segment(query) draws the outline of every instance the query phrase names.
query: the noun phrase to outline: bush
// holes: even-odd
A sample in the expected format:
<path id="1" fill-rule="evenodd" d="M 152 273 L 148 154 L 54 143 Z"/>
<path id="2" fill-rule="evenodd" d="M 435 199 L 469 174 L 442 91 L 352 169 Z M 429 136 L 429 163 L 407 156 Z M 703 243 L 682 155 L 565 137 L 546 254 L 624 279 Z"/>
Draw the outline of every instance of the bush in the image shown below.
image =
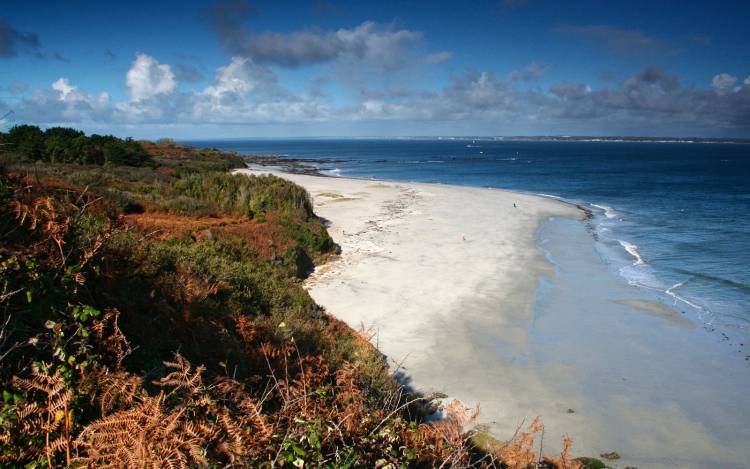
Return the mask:
<path id="1" fill-rule="evenodd" d="M 237 215 L 253 217 L 262 216 L 270 212 L 280 212 L 298 217 L 301 221 L 307 221 L 314 216 L 309 196 L 304 189 L 286 180 L 271 175 L 255 176 L 233 176 L 227 173 L 215 172 L 190 174 L 172 184 L 170 195 L 192 197 L 212 204 L 219 210 Z"/>

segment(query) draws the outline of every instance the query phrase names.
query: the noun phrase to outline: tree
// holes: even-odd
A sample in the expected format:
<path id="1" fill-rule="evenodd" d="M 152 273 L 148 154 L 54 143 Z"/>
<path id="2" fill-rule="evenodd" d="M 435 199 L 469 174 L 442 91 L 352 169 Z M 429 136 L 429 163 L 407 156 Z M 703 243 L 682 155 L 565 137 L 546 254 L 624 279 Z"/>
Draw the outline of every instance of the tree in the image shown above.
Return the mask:
<path id="1" fill-rule="evenodd" d="M 20 160 L 25 161 L 36 161 L 44 158 L 44 134 L 38 126 L 24 125 L 18 125 L 11 128 L 8 133 L 6 139 L 10 146 L 9 153 L 17 155 Z"/>
<path id="2" fill-rule="evenodd" d="M 82 156 L 80 152 L 81 148 L 75 144 L 79 137 L 85 137 L 84 133 L 71 128 L 55 127 L 45 130 L 45 159 L 52 162 L 60 162 L 64 163 L 81 162 Z"/>

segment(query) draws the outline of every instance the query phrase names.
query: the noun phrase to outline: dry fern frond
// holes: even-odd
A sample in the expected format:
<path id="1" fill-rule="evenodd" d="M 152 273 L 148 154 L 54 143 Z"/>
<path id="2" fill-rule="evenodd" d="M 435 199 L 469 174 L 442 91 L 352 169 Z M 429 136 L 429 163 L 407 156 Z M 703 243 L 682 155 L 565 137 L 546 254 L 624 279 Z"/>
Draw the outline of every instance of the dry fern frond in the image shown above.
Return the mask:
<path id="1" fill-rule="evenodd" d="M 163 387 L 174 386 L 173 393 L 179 390 L 185 390 L 189 396 L 196 393 L 202 385 L 202 374 L 205 370 L 205 367 L 199 365 L 193 372 L 191 369 L 192 367 L 188 360 L 176 352 L 174 362 L 165 361 L 164 365 L 169 369 L 175 370 L 153 383 Z"/>
<path id="2" fill-rule="evenodd" d="M 92 327 L 92 331 L 98 342 L 102 347 L 114 357 L 115 369 L 120 369 L 122 365 L 122 361 L 132 352 L 132 347 L 119 326 L 119 317 L 120 313 L 118 309 L 114 308 L 105 310 L 104 315 L 99 319 L 95 321 Z"/>
<path id="3" fill-rule="evenodd" d="M 29 392 L 29 402 L 18 407 L 16 413 L 21 431 L 27 435 L 31 443 L 21 450 L 23 454 L 16 455 L 20 459 L 27 457 L 37 457 L 41 454 L 45 455 L 50 466 L 58 453 L 65 451 L 65 460 L 69 464 L 72 439 L 71 435 L 73 418 L 70 408 L 74 395 L 72 390 L 68 388 L 59 371 L 51 375 L 44 374 L 45 370 L 33 369 L 31 378 L 25 378 L 13 377 L 13 385 Z"/>
<path id="4" fill-rule="evenodd" d="M 512 439 L 499 447 L 491 449 L 492 454 L 499 460 L 509 469 L 525 469 L 535 463 L 538 456 L 534 448 L 535 439 L 537 434 L 543 431 L 544 427 L 540 418 L 536 417 L 527 428 L 527 430 L 516 434 Z"/>
<path id="5" fill-rule="evenodd" d="M 99 377 L 99 385 L 102 390 L 99 397 L 101 414 L 106 415 L 110 413 L 114 410 L 120 410 L 135 404 L 139 396 L 143 395 L 143 390 L 141 386 L 142 378 L 121 371 L 119 372 L 107 373 L 103 376 Z"/>
<path id="6" fill-rule="evenodd" d="M 544 462 L 556 469 L 581 469 L 584 465 L 579 461 L 571 459 L 570 451 L 573 441 L 567 433 L 563 435 L 563 449 L 559 458 L 548 456 L 543 457 Z"/>

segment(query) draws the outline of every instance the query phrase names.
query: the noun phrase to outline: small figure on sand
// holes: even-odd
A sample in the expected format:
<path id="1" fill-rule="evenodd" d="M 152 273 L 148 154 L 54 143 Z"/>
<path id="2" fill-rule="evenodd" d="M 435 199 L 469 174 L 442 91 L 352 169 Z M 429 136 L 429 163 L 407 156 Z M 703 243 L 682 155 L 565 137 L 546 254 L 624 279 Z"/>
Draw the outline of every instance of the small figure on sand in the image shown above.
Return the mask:
<path id="1" fill-rule="evenodd" d="M 514 208 L 517 208 L 516 203 L 513 203 Z"/>

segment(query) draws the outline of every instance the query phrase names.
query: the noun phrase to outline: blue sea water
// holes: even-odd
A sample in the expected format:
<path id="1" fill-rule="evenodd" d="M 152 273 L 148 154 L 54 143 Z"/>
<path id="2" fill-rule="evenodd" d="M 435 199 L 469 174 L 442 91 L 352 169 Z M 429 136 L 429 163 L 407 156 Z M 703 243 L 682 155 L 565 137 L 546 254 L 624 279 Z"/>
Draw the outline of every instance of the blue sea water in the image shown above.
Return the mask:
<path id="1" fill-rule="evenodd" d="M 709 143 L 579 142 L 558 142 L 414 139 L 300 139 L 278 140 L 255 139 L 187 142 L 197 146 L 234 150 L 242 154 L 269 155 L 299 159 L 324 159 L 332 161 L 318 165 L 323 172 L 334 175 L 502 188 L 557 197 L 585 206 L 593 211 L 592 236 L 602 257 L 623 280 L 644 289 L 699 321 L 710 330 L 717 328 L 745 335 L 750 333 L 750 145 Z"/>

